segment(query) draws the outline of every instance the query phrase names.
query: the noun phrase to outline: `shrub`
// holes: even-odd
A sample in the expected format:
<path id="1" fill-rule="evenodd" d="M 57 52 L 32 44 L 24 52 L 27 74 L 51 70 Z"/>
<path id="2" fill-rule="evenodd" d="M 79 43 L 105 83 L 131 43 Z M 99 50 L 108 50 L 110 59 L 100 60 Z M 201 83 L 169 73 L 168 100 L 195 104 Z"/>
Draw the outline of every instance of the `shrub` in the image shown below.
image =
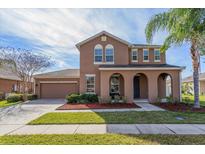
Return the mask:
<path id="1" fill-rule="evenodd" d="M 174 103 L 174 100 L 172 96 L 167 96 L 166 99 L 168 103 Z"/>
<path id="2" fill-rule="evenodd" d="M 78 103 L 80 99 L 80 95 L 78 94 L 69 94 L 71 95 L 67 95 L 66 98 L 67 102 L 70 103 Z"/>
<path id="3" fill-rule="evenodd" d="M 66 98 L 67 102 L 70 103 L 94 103 L 98 102 L 98 96 L 95 94 L 80 94 L 82 95 L 76 94 L 69 94 L 71 95 L 67 95 Z"/>
<path id="4" fill-rule="evenodd" d="M 8 103 L 16 102 L 24 100 L 23 99 L 23 95 L 21 94 L 10 94 L 6 99 Z"/>
<path id="5" fill-rule="evenodd" d="M 94 103 L 98 102 L 98 96 L 95 94 L 82 94 L 81 96 L 80 94 L 80 99 L 83 100 L 85 100 L 90 103 Z"/>
<path id="6" fill-rule="evenodd" d="M 110 97 L 110 99 L 109 103 L 126 103 L 127 101 L 126 97 L 122 96 L 115 95 L 114 97 Z"/>
<path id="7" fill-rule="evenodd" d="M 37 95 L 35 94 L 28 94 L 27 96 L 28 100 L 36 100 L 37 99 Z"/>

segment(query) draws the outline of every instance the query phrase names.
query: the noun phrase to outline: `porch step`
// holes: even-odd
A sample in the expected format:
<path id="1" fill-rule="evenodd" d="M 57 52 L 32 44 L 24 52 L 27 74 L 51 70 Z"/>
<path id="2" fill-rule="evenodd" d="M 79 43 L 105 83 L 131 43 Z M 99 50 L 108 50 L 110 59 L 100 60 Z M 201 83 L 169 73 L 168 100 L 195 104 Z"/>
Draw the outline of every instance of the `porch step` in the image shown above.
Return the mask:
<path id="1" fill-rule="evenodd" d="M 148 99 L 136 99 L 132 102 L 137 103 L 149 103 Z"/>

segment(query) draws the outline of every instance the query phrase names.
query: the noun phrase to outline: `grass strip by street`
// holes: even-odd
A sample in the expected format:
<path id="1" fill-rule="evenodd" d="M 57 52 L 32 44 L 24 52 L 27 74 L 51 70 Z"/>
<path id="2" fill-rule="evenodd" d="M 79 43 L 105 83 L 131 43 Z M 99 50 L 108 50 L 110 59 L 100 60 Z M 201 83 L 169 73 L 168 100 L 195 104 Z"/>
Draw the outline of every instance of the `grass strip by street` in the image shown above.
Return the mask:
<path id="1" fill-rule="evenodd" d="M 28 123 L 32 125 L 49 124 L 160 124 L 164 123 L 169 124 L 204 124 L 205 122 L 205 113 L 182 112 L 160 111 L 145 111 L 137 112 L 134 111 L 130 112 L 56 112 L 48 113 Z"/>
<path id="2" fill-rule="evenodd" d="M 182 100 L 185 101 L 185 98 L 189 98 L 190 102 L 187 103 L 192 104 L 194 104 L 194 96 L 190 95 L 187 95 L 183 94 L 182 96 Z M 201 106 L 205 106 L 205 95 L 200 95 L 200 104 Z"/>
<path id="3" fill-rule="evenodd" d="M 2 100 L 4 101 L 0 101 L 0 108 L 6 107 L 18 104 L 19 103 L 21 102 L 14 102 L 8 103 L 7 100 Z"/>
<path id="4" fill-rule="evenodd" d="M 60 134 L 62 135 L 12 135 L 0 136 L 0 144 L 3 145 L 57 145 L 120 145 L 118 144 L 125 145 L 142 145 L 146 144 L 148 145 L 152 144 L 179 145 L 188 145 L 192 144 L 196 145 L 199 144 L 204 145 L 205 143 L 205 135 L 130 135 L 108 134 L 96 134 L 92 135 L 88 134 L 82 134 L 66 135 Z"/>

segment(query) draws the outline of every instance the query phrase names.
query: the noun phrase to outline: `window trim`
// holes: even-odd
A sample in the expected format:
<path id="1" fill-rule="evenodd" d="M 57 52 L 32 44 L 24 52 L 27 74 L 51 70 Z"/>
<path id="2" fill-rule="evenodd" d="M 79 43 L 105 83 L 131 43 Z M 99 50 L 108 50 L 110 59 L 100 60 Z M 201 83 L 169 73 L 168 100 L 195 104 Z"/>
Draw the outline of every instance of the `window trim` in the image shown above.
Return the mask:
<path id="1" fill-rule="evenodd" d="M 160 51 L 159 49 L 154 49 L 154 62 L 161 62 L 161 58 L 161 53 L 159 55 L 159 57 L 160 59 L 158 60 L 155 59 L 155 52 L 158 51 L 160 52 Z"/>
<path id="2" fill-rule="evenodd" d="M 143 62 L 149 62 L 149 49 L 143 49 Z M 148 60 L 144 60 L 144 51 L 147 50 L 148 52 Z"/>
<path id="3" fill-rule="evenodd" d="M 88 94 L 97 94 L 95 93 L 95 89 L 96 79 L 95 80 L 96 76 L 95 74 L 85 74 L 86 87 L 84 88 L 86 88 L 85 93 Z M 86 78 L 88 77 L 94 77 L 94 92 L 87 92 L 87 79 Z"/>
<path id="4" fill-rule="evenodd" d="M 114 57 L 115 53 L 114 55 L 114 48 L 112 44 L 107 44 L 105 47 L 105 64 L 114 64 L 114 59 L 115 61 Z M 111 62 L 107 62 L 107 58 L 106 60 L 107 56 L 106 51 L 107 47 L 109 50 L 111 48 L 108 48 L 110 46 L 113 50 L 113 61 Z"/>
<path id="5" fill-rule="evenodd" d="M 138 49 L 132 49 L 131 52 L 131 61 L 134 62 L 138 62 L 138 52 L 139 54 Z M 133 60 L 133 52 L 136 51 L 137 59 L 135 60 Z"/>
<path id="6" fill-rule="evenodd" d="M 103 46 L 100 44 L 96 44 L 94 48 L 94 53 L 93 51 L 94 55 L 93 53 L 94 59 L 93 57 L 94 61 L 94 64 L 103 64 Z M 95 53 L 95 49 L 97 48 L 98 50 L 97 46 L 100 46 L 102 50 L 102 61 L 98 62 L 95 61 L 95 56 L 96 58 Z"/>

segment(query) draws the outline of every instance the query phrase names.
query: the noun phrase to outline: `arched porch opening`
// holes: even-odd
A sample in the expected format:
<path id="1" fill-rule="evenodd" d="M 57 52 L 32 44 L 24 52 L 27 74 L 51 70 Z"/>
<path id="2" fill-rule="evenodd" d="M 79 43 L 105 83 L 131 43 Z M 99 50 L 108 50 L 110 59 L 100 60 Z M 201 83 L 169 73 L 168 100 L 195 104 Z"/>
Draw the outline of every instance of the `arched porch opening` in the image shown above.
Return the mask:
<path id="1" fill-rule="evenodd" d="M 123 76 L 119 73 L 115 73 L 113 74 L 112 74 L 110 78 L 109 89 L 110 90 L 109 93 L 112 98 L 114 98 L 116 96 L 124 96 L 124 80 Z"/>
<path id="2" fill-rule="evenodd" d="M 173 83 L 171 75 L 167 73 L 161 73 L 158 78 L 158 97 L 161 99 L 168 97 L 172 97 L 173 95 Z"/>

